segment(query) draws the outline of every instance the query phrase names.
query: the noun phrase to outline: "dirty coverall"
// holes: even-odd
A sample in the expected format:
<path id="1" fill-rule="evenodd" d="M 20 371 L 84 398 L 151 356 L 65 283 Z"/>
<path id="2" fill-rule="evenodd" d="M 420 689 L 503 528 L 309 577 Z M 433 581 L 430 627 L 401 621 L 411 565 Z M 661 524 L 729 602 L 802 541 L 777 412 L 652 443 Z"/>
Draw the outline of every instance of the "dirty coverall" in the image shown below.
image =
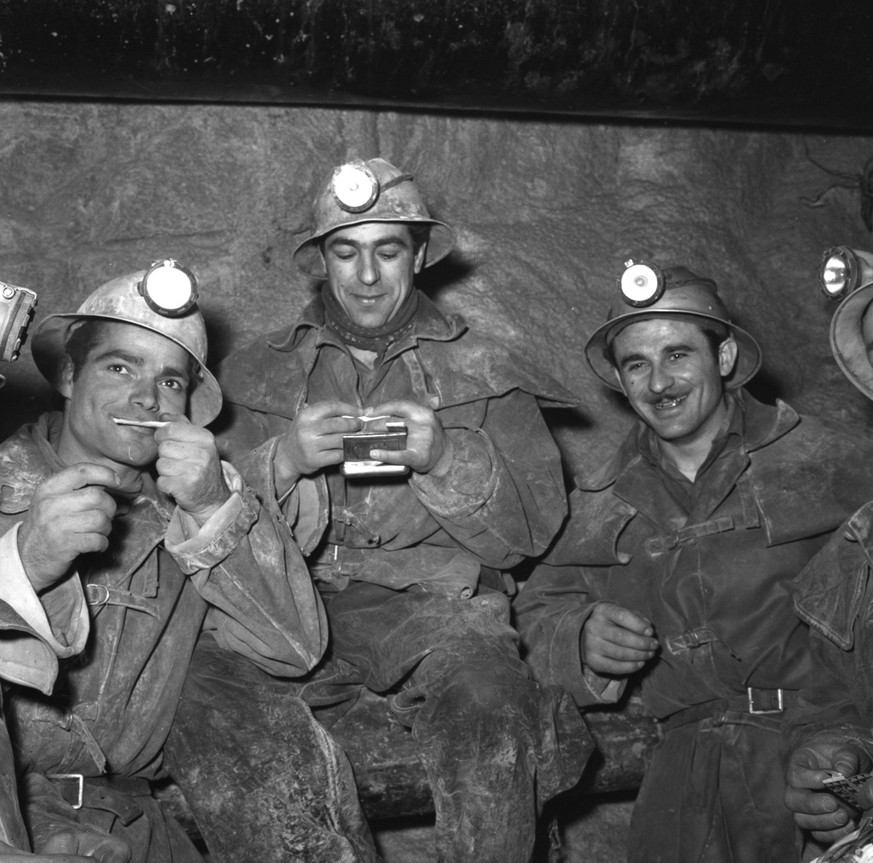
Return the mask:
<path id="1" fill-rule="evenodd" d="M 391 344 L 373 370 L 357 362 L 325 321 L 321 297 L 314 299 L 295 326 L 260 339 L 223 361 L 218 370 L 226 402 L 236 404 L 229 439 L 241 471 L 269 468 L 273 437 L 288 429 L 302 405 L 337 399 L 366 408 L 399 398 L 433 407 L 446 431 L 454 457 L 446 476 L 343 478 L 338 466 L 299 480 L 283 506 L 326 603 L 331 635 L 330 656 L 302 685 L 303 695 L 315 708 L 350 704 L 362 687 L 390 695 L 389 706 L 418 742 L 435 802 L 438 859 L 508 863 L 530 859 L 538 807 L 553 794 L 576 783 L 590 749 L 561 749 L 569 728 L 585 736 L 577 710 L 559 689 L 536 685 L 518 655 L 517 635 L 509 624 L 509 607 L 500 572 L 544 550 L 564 518 L 566 502 L 558 454 L 536 402 L 564 404 L 573 397 L 497 344 L 470 334 L 460 317 L 444 317 L 424 295 L 419 295 L 414 326 Z"/>
<path id="2" fill-rule="evenodd" d="M 202 860 L 190 840 L 150 795 L 149 781 L 162 774 L 162 752 L 200 630 L 222 647 L 239 654 L 270 674 L 299 674 L 316 664 L 327 639 L 324 612 L 296 546 L 273 504 L 262 505 L 232 467 L 223 465 L 231 497 L 201 529 L 157 490 L 147 473 L 142 493 L 114 520 L 107 552 L 79 556 L 73 575 L 40 596 L 50 609 L 52 592 L 83 593 L 91 610 L 90 635 L 82 655 L 64 660 L 51 695 L 13 686 L 7 699 L 10 733 L 21 761 L 32 769 L 23 811 L 36 846 L 56 826 L 76 822 L 116 835 L 130 843 L 133 863 L 185 863 Z M 52 445 L 60 430 L 63 415 L 54 412 L 23 428 L 0 446 L 0 531 L 23 519 L 34 491 L 42 480 L 63 468 Z M 260 787 L 283 778 L 270 773 L 271 764 L 250 764 L 250 783 L 230 790 L 241 796 L 253 791 L 269 800 L 273 790 Z M 249 735 L 274 735 L 273 728 L 222 728 L 244 754 L 254 751 Z M 335 747 L 312 751 L 311 762 L 325 773 L 345 762 Z M 296 698 L 297 708 L 274 720 L 297 725 L 304 736 L 316 723 Z M 283 835 L 284 822 L 311 815 L 294 811 L 295 801 L 285 798 L 276 816 L 275 842 Z M 201 737 L 185 755 L 194 762 L 209 742 Z M 252 859 L 243 845 L 228 860 Z M 324 832 L 344 827 L 325 817 Z M 65 619 L 60 598 L 56 615 L 59 626 Z M 234 835 L 234 823 L 223 825 L 226 836 Z M 85 778 L 55 778 L 59 774 L 82 774 Z M 81 789 L 82 808 L 74 807 Z"/>
<path id="3" fill-rule="evenodd" d="M 810 669 L 807 629 L 792 611 L 791 582 L 841 521 L 869 495 L 873 455 L 862 437 L 797 415 L 788 405 L 765 406 L 743 391 L 730 395 L 729 418 L 692 484 L 659 455 L 653 431 L 639 421 L 608 464 L 571 494 L 569 522 L 544 565 L 535 571 L 517 600 L 517 625 L 538 678 L 565 686 L 581 706 L 617 700 L 627 680 L 601 676 L 581 666 L 581 631 L 595 603 L 608 600 L 651 620 L 661 650 L 642 676 L 642 698 L 665 732 L 645 776 L 632 817 L 628 858 L 633 863 L 796 861 L 794 820 L 783 802 L 786 761 L 790 751 L 786 733 Z"/>

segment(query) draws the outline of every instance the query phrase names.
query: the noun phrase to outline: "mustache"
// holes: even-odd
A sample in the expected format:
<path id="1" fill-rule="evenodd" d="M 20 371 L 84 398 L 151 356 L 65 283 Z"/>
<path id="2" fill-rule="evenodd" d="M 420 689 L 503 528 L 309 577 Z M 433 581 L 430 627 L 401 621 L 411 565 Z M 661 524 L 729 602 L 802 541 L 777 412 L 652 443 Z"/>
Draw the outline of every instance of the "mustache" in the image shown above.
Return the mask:
<path id="1" fill-rule="evenodd" d="M 646 400 L 647 404 L 656 405 L 673 401 L 687 396 L 688 392 L 672 392 L 662 393 L 655 395 L 648 396 Z"/>

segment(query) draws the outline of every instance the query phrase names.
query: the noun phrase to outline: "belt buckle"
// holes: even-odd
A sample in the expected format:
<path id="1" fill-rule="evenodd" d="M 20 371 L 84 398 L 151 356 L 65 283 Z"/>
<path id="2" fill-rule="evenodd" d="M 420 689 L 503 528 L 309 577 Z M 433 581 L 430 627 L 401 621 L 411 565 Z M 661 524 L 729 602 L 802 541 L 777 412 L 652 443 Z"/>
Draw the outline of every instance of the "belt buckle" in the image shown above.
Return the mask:
<path id="1" fill-rule="evenodd" d="M 46 778 L 50 780 L 73 780 L 77 782 L 77 798 L 76 803 L 70 805 L 77 810 L 82 808 L 83 801 L 84 778 L 83 774 L 73 773 L 55 773 L 53 774 L 46 774 Z"/>
<path id="2" fill-rule="evenodd" d="M 110 590 L 106 585 L 93 583 L 90 583 L 85 586 L 86 599 L 89 606 L 103 606 L 108 603 L 110 596 Z"/>
<path id="3" fill-rule="evenodd" d="M 747 690 L 748 712 L 753 715 L 781 714 L 784 710 L 783 693 L 782 687 L 774 691 L 777 693 L 777 708 L 755 708 L 755 702 L 754 687 L 748 686 Z"/>

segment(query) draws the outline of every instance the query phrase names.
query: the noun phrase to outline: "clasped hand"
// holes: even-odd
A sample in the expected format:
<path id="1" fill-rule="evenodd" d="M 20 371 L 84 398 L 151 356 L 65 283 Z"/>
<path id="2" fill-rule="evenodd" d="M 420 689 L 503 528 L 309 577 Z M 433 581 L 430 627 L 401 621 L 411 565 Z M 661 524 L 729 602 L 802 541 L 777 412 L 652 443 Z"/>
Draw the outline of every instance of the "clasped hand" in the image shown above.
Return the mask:
<path id="1" fill-rule="evenodd" d="M 646 662 L 654 657 L 659 647 L 652 624 L 637 613 L 611 602 L 598 602 L 582 627 L 581 640 L 582 663 L 596 673 L 620 676 L 626 676 L 642 668 Z"/>
<path id="2" fill-rule="evenodd" d="M 365 428 L 371 431 L 383 431 L 387 422 L 403 422 L 407 428 L 407 447 L 403 450 L 372 449 L 370 457 L 388 464 L 406 465 L 418 473 L 438 473 L 446 467 L 448 448 L 445 432 L 433 409 L 405 400 L 393 400 L 363 410 L 356 405 L 339 401 L 325 401 L 305 406 L 297 415 L 290 430 L 279 438 L 274 459 L 274 470 L 277 489 L 281 494 L 302 476 L 309 476 L 329 466 L 343 462 L 343 435 L 358 432 Z M 362 416 L 386 418 L 367 423 L 358 418 Z"/>

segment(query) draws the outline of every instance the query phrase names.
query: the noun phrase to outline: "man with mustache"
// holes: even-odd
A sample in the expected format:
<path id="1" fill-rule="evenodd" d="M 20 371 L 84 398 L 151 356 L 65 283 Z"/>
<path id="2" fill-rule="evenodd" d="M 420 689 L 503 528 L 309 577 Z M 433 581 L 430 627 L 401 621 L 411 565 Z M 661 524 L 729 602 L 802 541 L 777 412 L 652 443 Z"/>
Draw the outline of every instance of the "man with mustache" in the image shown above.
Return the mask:
<path id="1" fill-rule="evenodd" d="M 564 685 L 581 706 L 617 701 L 631 676 L 641 673 L 642 697 L 664 730 L 637 798 L 630 831 L 628 859 L 637 863 L 711 861 L 795 861 L 794 826 L 784 802 L 785 732 L 810 666 L 806 627 L 793 615 L 789 584 L 843 518 L 868 495 L 871 454 L 862 440 L 798 415 L 786 404 L 763 405 L 742 388 L 760 368 L 761 352 L 755 338 L 732 322 L 713 281 L 678 265 L 649 276 L 664 292 L 644 298 L 629 296 L 589 338 L 587 360 L 604 383 L 624 393 L 640 420 L 601 470 L 577 485 L 570 498 L 571 516 L 555 546 L 525 586 L 516 605 L 518 626 L 538 678 Z"/>

